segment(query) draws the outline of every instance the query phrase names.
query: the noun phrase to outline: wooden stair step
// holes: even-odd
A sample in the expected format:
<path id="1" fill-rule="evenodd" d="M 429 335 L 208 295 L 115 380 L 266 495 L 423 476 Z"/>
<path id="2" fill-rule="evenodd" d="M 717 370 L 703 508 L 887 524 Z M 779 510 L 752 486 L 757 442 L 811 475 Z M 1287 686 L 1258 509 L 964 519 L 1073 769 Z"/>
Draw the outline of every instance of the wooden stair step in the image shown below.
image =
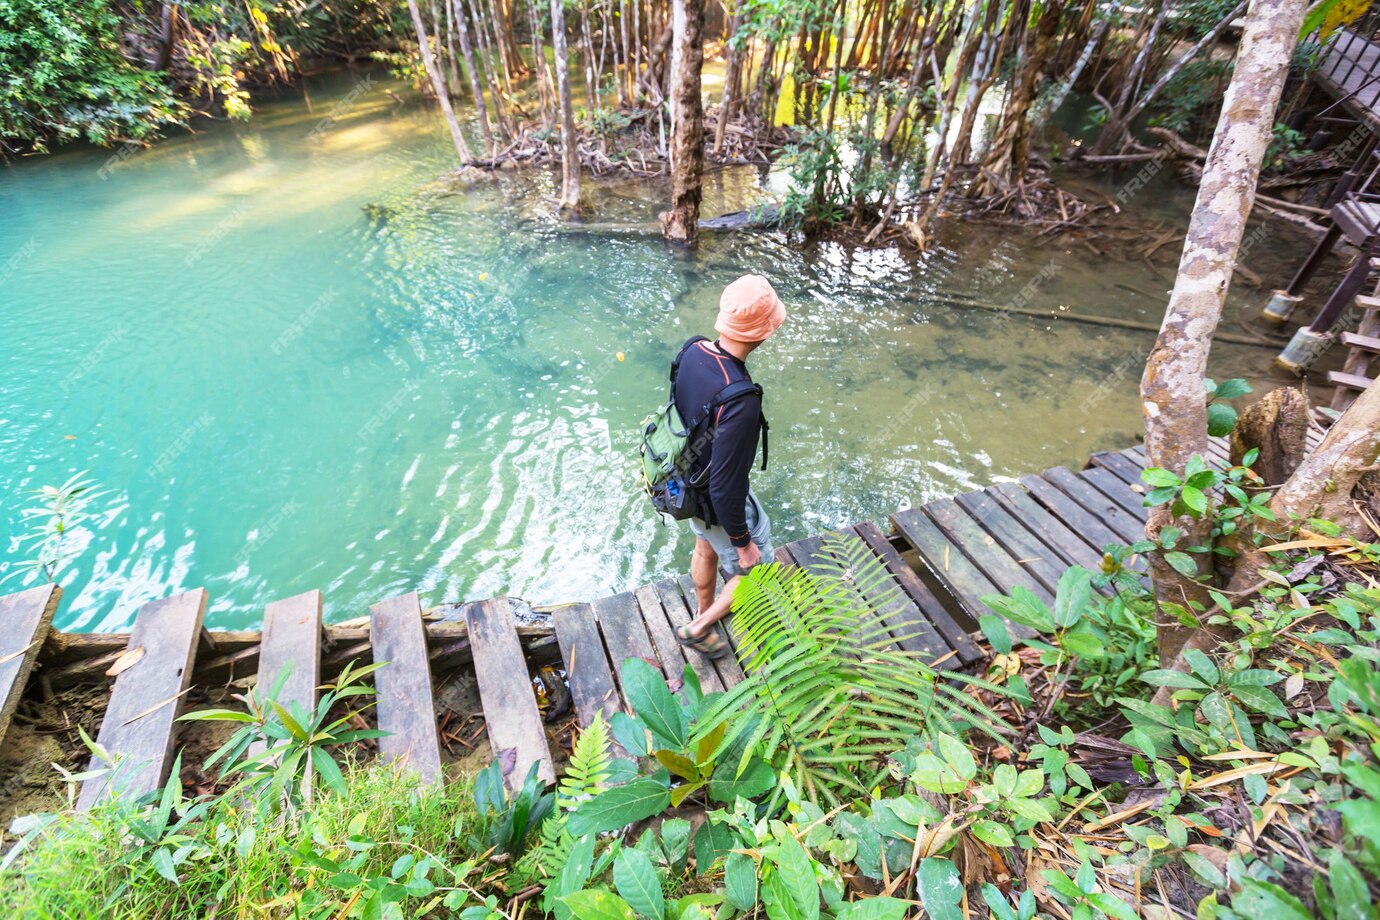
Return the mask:
<path id="1" fill-rule="evenodd" d="M 1380 337 L 1366 335 L 1350 332 L 1342 332 L 1341 341 L 1346 345 L 1370 353 L 1380 355 Z"/>
<path id="2" fill-rule="evenodd" d="M 967 630 L 956 621 L 945 605 L 918 573 L 909 565 L 883 532 L 873 522 L 859 522 L 853 529 L 883 563 L 914 604 L 920 614 L 936 631 L 955 655 L 941 662 L 938 667 L 946 668 L 969 664 L 984 657 Z"/>
<path id="3" fill-rule="evenodd" d="M 502 760 L 510 750 L 514 752 L 513 768 L 505 773 L 505 783 L 510 790 L 521 789 L 533 764 L 537 764 L 537 776 L 548 783 L 555 782 L 555 774 L 546 734 L 527 669 L 509 598 L 501 597 L 469 605 L 466 610 L 477 681 L 493 756 Z"/>
<path id="4" fill-rule="evenodd" d="M 322 593 L 318 590 L 312 590 L 287 599 L 266 604 L 259 654 L 256 691 L 262 704 L 272 699 L 300 720 L 304 716 L 309 718 L 316 703 L 316 691 L 321 682 Z M 256 742 L 250 752 L 261 753 L 264 749 L 263 742 Z"/>
<path id="5" fill-rule="evenodd" d="M 62 592 L 59 586 L 49 583 L 0 598 L 0 623 L 5 627 L 0 633 L 0 743 L 2 743 L 35 661 L 47 635 Z"/>
<path id="6" fill-rule="evenodd" d="M 115 767 L 82 783 L 76 806 L 85 811 L 114 794 L 134 799 L 157 790 L 165 780 L 171 760 L 176 720 L 181 710 L 184 696 L 191 685 L 192 665 L 201 632 L 208 596 L 202 588 L 146 603 L 137 614 L 127 647 L 131 659 L 139 656 L 116 676 L 103 721 L 96 740 L 117 763 Z M 104 770 L 108 765 L 93 757 L 90 770 Z"/>
<path id="7" fill-rule="evenodd" d="M 565 666 L 573 704 L 580 726 L 587 726 L 593 722 L 597 714 L 602 713 L 606 722 L 613 714 L 624 709 L 590 604 L 570 604 L 552 610 L 552 622 Z"/>
<path id="8" fill-rule="evenodd" d="M 374 663 L 387 663 L 373 674 L 376 691 L 378 728 L 390 733 L 378 740 L 380 758 L 402 761 L 426 783 L 439 783 L 443 778 L 427 641 L 418 595 L 414 592 L 386 600 L 370 607 L 372 651 Z M 470 638 L 473 643 L 474 627 L 470 624 Z"/>
<path id="9" fill-rule="evenodd" d="M 1380 296 L 1357 294 L 1354 298 L 1354 303 L 1363 309 L 1369 311 L 1380 310 Z M 1380 268 L 1380 260 L 1372 256 L 1371 262 L 1372 268 Z"/>
<path id="10" fill-rule="evenodd" d="M 897 647 L 922 654 L 929 660 L 951 659 L 952 648 L 922 616 L 914 603 L 893 579 L 889 583 L 864 595 L 864 599 L 878 610 Z M 826 571 L 830 560 L 823 550 L 823 537 L 815 536 L 799 542 L 793 552 L 805 569 L 812 571 Z M 858 540 L 856 532 L 844 532 Z"/>
<path id="11" fill-rule="evenodd" d="M 1362 391 L 1366 389 L 1373 383 L 1373 379 L 1358 375 L 1335 371 L 1329 371 L 1326 376 L 1329 383 L 1335 386 L 1344 387 L 1355 390 Z"/>

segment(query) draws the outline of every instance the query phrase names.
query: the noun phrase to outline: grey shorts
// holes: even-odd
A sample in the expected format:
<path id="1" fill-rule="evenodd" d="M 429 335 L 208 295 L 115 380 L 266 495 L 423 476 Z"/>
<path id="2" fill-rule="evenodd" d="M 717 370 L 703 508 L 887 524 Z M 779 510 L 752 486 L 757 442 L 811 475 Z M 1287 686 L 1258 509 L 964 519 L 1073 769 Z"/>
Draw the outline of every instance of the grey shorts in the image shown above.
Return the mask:
<path id="1" fill-rule="evenodd" d="M 720 568 L 729 576 L 744 574 L 739 566 L 737 548 L 733 546 L 728 534 L 722 526 L 708 526 L 702 519 L 690 518 L 688 522 L 696 536 L 707 541 L 718 556 Z M 760 549 L 763 562 L 771 562 L 774 558 L 770 521 L 760 502 L 749 489 L 746 505 L 746 519 L 752 541 Z"/>

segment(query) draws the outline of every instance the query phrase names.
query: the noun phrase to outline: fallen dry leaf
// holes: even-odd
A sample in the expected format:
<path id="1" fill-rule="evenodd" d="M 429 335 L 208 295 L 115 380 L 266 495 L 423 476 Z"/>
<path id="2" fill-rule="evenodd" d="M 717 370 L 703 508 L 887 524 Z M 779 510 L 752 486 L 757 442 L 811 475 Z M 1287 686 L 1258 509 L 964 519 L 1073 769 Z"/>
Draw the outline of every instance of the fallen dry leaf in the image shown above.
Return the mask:
<path id="1" fill-rule="evenodd" d="M 128 649 L 119 656 L 105 673 L 109 677 L 115 677 L 127 670 L 142 659 L 146 653 L 143 645 Z"/>

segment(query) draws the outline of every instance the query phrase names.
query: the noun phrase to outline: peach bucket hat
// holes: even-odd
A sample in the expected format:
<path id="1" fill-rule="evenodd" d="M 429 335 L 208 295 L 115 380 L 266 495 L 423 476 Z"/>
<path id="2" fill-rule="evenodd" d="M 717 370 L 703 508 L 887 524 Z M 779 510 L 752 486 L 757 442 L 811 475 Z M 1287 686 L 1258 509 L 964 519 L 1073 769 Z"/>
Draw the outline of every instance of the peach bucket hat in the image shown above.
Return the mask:
<path id="1" fill-rule="evenodd" d="M 727 285 L 721 296 L 719 313 L 714 328 L 722 335 L 745 342 L 760 342 L 766 340 L 779 328 L 786 318 L 785 306 L 767 279 L 761 275 L 747 274 Z"/>

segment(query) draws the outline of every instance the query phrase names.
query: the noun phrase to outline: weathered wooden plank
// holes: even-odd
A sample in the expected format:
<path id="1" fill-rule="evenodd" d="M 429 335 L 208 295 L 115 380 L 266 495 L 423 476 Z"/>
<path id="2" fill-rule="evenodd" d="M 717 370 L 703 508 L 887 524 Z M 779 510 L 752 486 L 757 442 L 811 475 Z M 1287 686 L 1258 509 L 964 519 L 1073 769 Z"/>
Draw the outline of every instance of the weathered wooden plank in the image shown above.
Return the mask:
<path id="1" fill-rule="evenodd" d="M 601 711 L 606 721 L 615 713 L 624 709 L 591 606 L 587 604 L 570 604 L 552 611 L 552 621 L 565 665 L 574 708 L 581 727 L 589 725 Z"/>
<path id="2" fill-rule="evenodd" d="M 991 497 L 980 491 L 961 494 L 955 500 L 956 504 L 977 522 L 984 532 L 992 536 L 1014 556 L 1018 563 L 1026 569 L 1046 588 L 1053 591 L 1067 566 L 1049 541 L 1040 539 L 1013 517 Z"/>
<path id="3" fill-rule="evenodd" d="M 976 628 L 978 616 L 991 612 L 981 600 L 982 595 L 1004 593 L 953 544 L 923 511 L 913 508 L 891 514 L 891 521 L 916 551 L 947 592 L 954 597 L 966 617 L 966 621 L 959 620 L 959 625 L 970 631 Z"/>
<path id="4" fill-rule="evenodd" d="M 1125 544 L 1124 538 L 1110 528 L 1095 515 L 1050 482 L 1039 476 L 1031 475 L 1020 478 L 1020 483 L 1034 499 L 1100 552 L 1109 544 Z"/>
<path id="5" fill-rule="evenodd" d="M 921 616 L 931 625 L 948 648 L 941 651 L 942 658 L 937 666 L 941 668 L 950 668 L 968 664 L 981 658 L 982 654 L 967 630 L 960 626 L 943 603 L 910 565 L 906 561 L 877 526 L 870 521 L 857 523 L 853 529 L 883 563 L 915 605 Z"/>
<path id="6" fill-rule="evenodd" d="M 466 610 L 477 681 L 493 756 L 503 762 L 513 751 L 513 767 L 505 770 L 505 783 L 511 791 L 521 788 L 533 764 L 537 764 L 537 775 L 549 784 L 556 779 L 547 739 L 516 630 L 509 599 L 501 597 L 472 604 Z"/>
<path id="7" fill-rule="evenodd" d="M 1143 467 L 1138 465 L 1122 452 L 1102 452 L 1092 456 L 1090 462 L 1094 465 L 1107 469 L 1128 485 L 1136 485 L 1141 483 L 1141 474 Z"/>
<path id="8" fill-rule="evenodd" d="M 173 732 L 185 692 L 190 688 L 193 661 L 207 605 L 207 591 L 197 589 L 147 603 L 138 611 L 128 647 L 131 659 L 140 656 L 116 676 L 97 741 L 118 763 L 110 770 L 83 783 L 77 802 L 78 809 L 86 810 L 114 794 L 134 799 L 158 789 L 164 782 L 170 763 L 174 739 Z M 90 770 L 104 769 L 107 765 L 93 757 Z"/>
<path id="9" fill-rule="evenodd" d="M 895 580 L 894 575 L 890 583 L 865 595 L 866 599 L 877 608 L 888 631 L 897 647 L 925 655 L 928 660 L 938 660 L 949 654 L 951 647 L 921 614 L 914 602 Z M 822 563 L 827 557 L 823 554 L 822 537 L 813 537 L 799 542 L 793 552 L 807 570 L 819 571 Z M 843 534 L 861 540 L 855 529 L 846 529 Z"/>
<path id="10" fill-rule="evenodd" d="M 386 664 L 373 673 L 376 690 L 378 728 L 391 734 L 379 739 L 379 755 L 385 759 L 401 760 L 427 783 L 440 782 L 443 778 L 428 651 L 418 595 L 414 592 L 386 600 L 370 607 L 373 661 Z M 468 633 L 473 644 L 475 628 L 472 622 Z"/>
<path id="11" fill-rule="evenodd" d="M 593 609 L 606 645 L 616 678 L 621 689 L 623 665 L 628 658 L 641 658 L 657 667 L 661 667 L 661 662 L 640 614 L 635 596 L 631 593 L 623 593 L 597 600 L 593 604 Z"/>
<path id="12" fill-rule="evenodd" d="M 926 503 L 923 509 L 955 546 L 959 547 L 989 578 L 1005 594 L 1018 585 L 1026 588 L 1045 600 L 1052 600 L 1052 594 L 1034 575 L 1020 564 L 1017 556 L 1010 551 L 993 535 L 987 532 L 953 500 L 945 498 Z"/>
<path id="13" fill-rule="evenodd" d="M 1123 543 L 1135 542 L 1143 531 L 1143 526 L 1112 500 L 1086 481 L 1080 479 L 1066 468 L 1057 467 L 1044 471 L 1041 477 L 1082 507 L 1106 528 L 1118 536 L 1116 542 Z"/>
<path id="14" fill-rule="evenodd" d="M 322 593 L 318 590 L 312 590 L 287 599 L 266 604 L 262 642 L 259 657 L 257 688 L 261 696 L 267 696 L 278 682 L 283 681 L 274 698 L 277 702 L 290 710 L 295 703 L 306 713 L 313 709 L 320 680 Z"/>
<path id="15" fill-rule="evenodd" d="M 1091 483 L 1100 491 L 1115 502 L 1143 527 L 1144 522 L 1148 516 L 1148 510 L 1144 504 L 1145 496 L 1143 492 L 1137 491 L 1109 470 L 1097 468 L 1083 471 L 1077 476 Z"/>
<path id="16" fill-rule="evenodd" d="M 1067 564 L 1094 567 L 1100 564 L 1103 556 L 1102 551 L 1035 500 L 1025 487 L 1018 483 L 1008 482 L 995 484 L 983 492 L 1040 539 L 1052 547 Z"/>
<path id="17" fill-rule="evenodd" d="M 56 584 L 49 583 L 0 598 L 0 669 L 0 743 L 4 738 L 11 720 L 22 695 L 32 668 L 47 635 L 62 592 Z"/>
<path id="18" fill-rule="evenodd" d="M 654 585 L 643 585 L 633 592 L 649 636 L 668 679 L 677 679 L 683 674 L 687 661 L 684 647 L 676 640 L 669 620 L 665 613 L 659 593 Z"/>
<path id="19" fill-rule="evenodd" d="M 316 705 L 316 688 L 320 685 L 322 596 L 320 591 L 314 590 L 286 599 L 269 603 L 266 607 L 259 655 L 256 692 L 262 702 L 272 699 L 296 715 L 309 715 Z M 251 754 L 262 753 L 266 747 L 265 742 L 257 741 L 251 747 Z"/>
<path id="20" fill-rule="evenodd" d="M 673 640 L 676 629 L 689 623 L 692 617 L 678 586 L 674 580 L 666 579 L 656 583 L 653 587 L 659 599 L 662 612 L 670 628 Z M 726 685 L 715 661 L 686 646 L 681 646 L 682 655 L 691 666 L 699 679 L 702 689 L 706 692 L 714 692 L 724 689 Z M 736 664 L 736 658 L 729 654 L 726 658 Z M 737 680 L 741 680 L 741 669 L 737 668 Z"/>

